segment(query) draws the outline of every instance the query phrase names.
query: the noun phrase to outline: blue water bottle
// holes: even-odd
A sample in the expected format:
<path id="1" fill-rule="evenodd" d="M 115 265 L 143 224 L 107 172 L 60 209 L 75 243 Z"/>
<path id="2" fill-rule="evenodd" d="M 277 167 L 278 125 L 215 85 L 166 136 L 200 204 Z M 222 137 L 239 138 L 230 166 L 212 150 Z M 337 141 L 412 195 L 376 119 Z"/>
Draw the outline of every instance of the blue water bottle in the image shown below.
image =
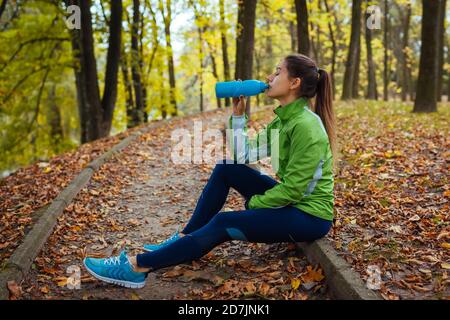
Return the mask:
<path id="1" fill-rule="evenodd" d="M 215 86 L 216 96 L 217 98 L 238 97 L 241 95 L 246 96 L 253 96 L 261 93 L 265 91 L 270 86 L 265 83 L 261 81 L 257 80 L 246 80 L 242 81 L 240 80 L 238 81 L 217 82 Z"/>

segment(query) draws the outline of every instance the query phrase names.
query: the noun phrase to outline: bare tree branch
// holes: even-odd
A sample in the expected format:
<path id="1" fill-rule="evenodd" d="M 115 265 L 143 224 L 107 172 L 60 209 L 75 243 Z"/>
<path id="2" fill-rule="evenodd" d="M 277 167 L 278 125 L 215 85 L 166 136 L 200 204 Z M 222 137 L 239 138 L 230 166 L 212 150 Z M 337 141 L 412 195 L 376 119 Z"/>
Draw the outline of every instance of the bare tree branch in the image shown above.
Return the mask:
<path id="1" fill-rule="evenodd" d="M 101 8 L 103 17 L 104 17 L 104 19 L 108 26 L 110 25 L 110 21 L 106 15 L 103 3 L 101 2 L 103 1 L 99 1 L 100 3 Z"/>

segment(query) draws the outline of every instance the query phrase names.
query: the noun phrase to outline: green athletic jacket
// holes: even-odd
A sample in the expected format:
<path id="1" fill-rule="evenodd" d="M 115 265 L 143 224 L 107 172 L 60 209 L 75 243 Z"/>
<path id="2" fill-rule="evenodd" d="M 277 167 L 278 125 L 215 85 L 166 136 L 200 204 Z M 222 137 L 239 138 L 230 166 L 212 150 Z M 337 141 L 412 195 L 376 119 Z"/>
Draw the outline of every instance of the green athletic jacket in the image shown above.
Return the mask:
<path id="1" fill-rule="evenodd" d="M 274 187 L 268 190 L 264 194 L 252 196 L 248 204 L 249 209 L 264 208 L 274 208 L 292 205 L 309 214 L 328 220 L 333 220 L 333 213 L 334 197 L 333 193 L 334 183 L 332 171 L 332 155 L 328 137 L 320 117 L 309 109 L 306 99 L 300 98 L 283 107 L 279 106 L 273 111 L 277 116 L 264 130 L 260 131 L 254 139 L 248 139 L 247 126 L 247 116 L 230 116 L 229 125 L 233 133 L 230 144 L 234 160 L 240 163 L 250 163 L 271 155 L 272 165 L 280 182 Z"/>

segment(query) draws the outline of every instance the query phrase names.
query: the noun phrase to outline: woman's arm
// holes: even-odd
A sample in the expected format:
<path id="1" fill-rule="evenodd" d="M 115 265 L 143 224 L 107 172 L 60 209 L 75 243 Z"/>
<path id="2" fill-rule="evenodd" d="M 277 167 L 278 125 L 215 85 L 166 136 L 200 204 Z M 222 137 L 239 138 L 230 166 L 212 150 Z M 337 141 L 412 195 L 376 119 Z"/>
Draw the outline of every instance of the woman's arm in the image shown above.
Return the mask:
<path id="1" fill-rule="evenodd" d="M 233 98 L 233 113 L 230 117 L 228 127 L 232 131 L 227 134 L 233 160 L 237 160 L 237 163 L 251 163 L 267 157 L 271 155 L 270 149 L 271 143 L 271 131 L 276 123 L 276 119 L 258 133 L 256 137 L 251 140 L 248 136 L 248 130 L 247 126 L 248 118 L 244 112 L 245 110 L 245 97 L 241 97 L 238 101 Z"/>

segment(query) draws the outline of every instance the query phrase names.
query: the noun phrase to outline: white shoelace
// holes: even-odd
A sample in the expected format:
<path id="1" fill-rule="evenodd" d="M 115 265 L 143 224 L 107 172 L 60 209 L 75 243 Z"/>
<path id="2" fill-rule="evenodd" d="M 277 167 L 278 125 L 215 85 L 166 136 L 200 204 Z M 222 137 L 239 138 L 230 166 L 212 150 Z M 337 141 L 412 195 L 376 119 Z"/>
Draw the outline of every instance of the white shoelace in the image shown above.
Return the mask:
<path id="1" fill-rule="evenodd" d="M 111 257 L 107 259 L 105 259 L 104 263 L 109 265 L 114 264 L 112 265 L 120 264 L 120 256 L 115 256 L 117 257 Z"/>

